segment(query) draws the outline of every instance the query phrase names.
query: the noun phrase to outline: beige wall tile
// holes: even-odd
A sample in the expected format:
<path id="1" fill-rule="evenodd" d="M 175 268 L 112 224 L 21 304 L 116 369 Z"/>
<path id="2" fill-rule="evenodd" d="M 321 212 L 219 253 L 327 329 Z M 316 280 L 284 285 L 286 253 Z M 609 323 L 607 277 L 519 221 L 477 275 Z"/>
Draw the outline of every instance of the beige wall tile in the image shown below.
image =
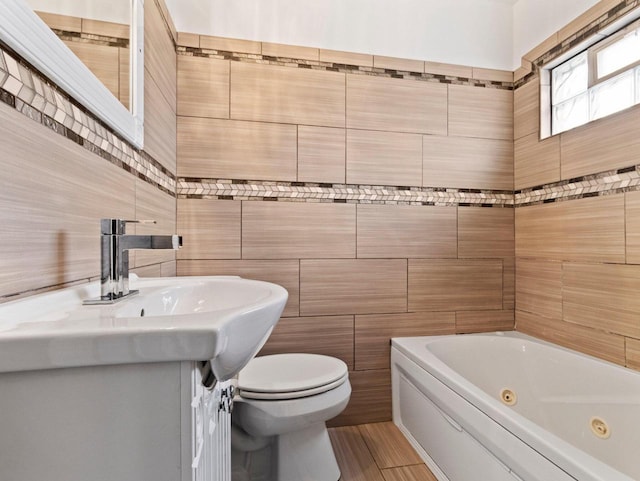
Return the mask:
<path id="1" fill-rule="evenodd" d="M 344 129 L 307 126 L 299 125 L 298 130 L 298 180 L 305 182 L 340 183 L 344 183 L 346 174 L 346 133 Z"/>
<path id="2" fill-rule="evenodd" d="M 462 258 L 469 257 L 480 258 L 513 257 L 515 254 L 514 209 L 505 208 L 458 207 L 458 257 Z"/>
<path id="3" fill-rule="evenodd" d="M 390 339 L 394 337 L 441 335 L 455 333 L 455 312 L 421 312 L 419 313 L 389 314 L 369 315 L 359 315 L 355 317 L 355 370 L 384 369 L 390 369 Z"/>
<path id="4" fill-rule="evenodd" d="M 177 45 L 180 46 L 198 48 L 200 47 L 200 37 L 198 34 L 183 32 L 177 32 Z"/>
<path id="5" fill-rule="evenodd" d="M 349 404 L 343 413 L 328 422 L 328 426 L 335 426 L 382 422 L 391 420 L 391 385 L 390 370 L 370 370 L 368 371 L 354 371 L 349 373 L 349 377 L 352 388 L 352 392 Z M 378 478 L 368 476 L 364 478 L 359 478 L 368 481 L 374 481 Z M 371 471 L 363 471 L 367 473 Z"/>
<path id="6" fill-rule="evenodd" d="M 473 77 L 473 68 L 468 66 L 464 66 L 442 63 L 426 61 L 425 64 L 425 73 L 465 78 L 469 78 L 469 79 Z"/>
<path id="7" fill-rule="evenodd" d="M 547 261 L 539 259 L 524 259 L 518 258 L 516 262 L 516 310 L 525 311 L 550 319 L 562 320 L 562 263 L 555 261 Z"/>
<path id="8" fill-rule="evenodd" d="M 503 305 L 502 295 L 503 283 L 502 261 L 498 259 L 486 260 L 473 259 L 461 260 L 454 259 L 448 260 L 430 260 L 410 259 L 408 270 L 408 311 L 501 310 Z"/>
<path id="9" fill-rule="evenodd" d="M 449 103 L 448 132 L 449 136 L 468 137 L 474 137 L 509 140 L 513 140 L 513 92 L 506 90 L 481 88 L 461 85 L 449 85 Z"/>
<path id="10" fill-rule="evenodd" d="M 36 11 L 35 13 L 52 29 L 60 30 L 70 32 L 82 33 L 82 19 L 78 17 L 74 17 L 65 15 L 61 15 L 45 12 Z"/>
<path id="11" fill-rule="evenodd" d="M 626 263 L 640 264 L 640 192 L 629 192 L 625 194 L 625 216 L 626 238 Z"/>
<path id="12" fill-rule="evenodd" d="M 424 72 L 424 61 L 412 59 L 406 59 L 394 57 L 379 56 L 375 55 L 374 58 L 374 67 L 378 68 L 412 72 Z"/>
<path id="13" fill-rule="evenodd" d="M 130 109 L 130 52 L 129 48 L 118 48 L 119 68 L 119 101 L 128 109 Z"/>
<path id="14" fill-rule="evenodd" d="M 346 426 L 329 429 L 329 434 L 341 474 L 340 479 L 343 481 L 384 481 L 384 480 L 372 456 L 363 439 L 357 426 Z"/>
<path id="15" fill-rule="evenodd" d="M 522 67 L 522 66 L 517 68 L 514 72 L 514 82 L 517 82 L 523 78 L 531 72 L 531 67 Z"/>
<path id="16" fill-rule="evenodd" d="M 625 337 L 611 334 L 563 321 L 551 320 L 526 312 L 516 311 L 516 330 L 580 352 L 622 365 L 625 363 Z"/>
<path id="17" fill-rule="evenodd" d="M 145 2 L 145 28 L 144 32 L 145 38 L 145 54 L 144 63 L 145 69 L 154 80 L 165 100 L 175 113 L 176 109 L 176 66 L 177 58 L 173 41 L 169 33 L 160 8 L 154 1 Z M 147 82 L 145 77 L 145 91 Z M 145 114 L 145 121 L 149 119 Z"/>
<path id="18" fill-rule="evenodd" d="M 387 205 L 371 205 L 359 204 L 357 208 L 357 257 L 362 258 L 455 258 L 457 254 L 456 244 L 457 240 L 456 215 L 456 207 L 438 207 Z"/>
<path id="19" fill-rule="evenodd" d="M 353 65 L 373 67 L 373 55 L 359 53 L 338 51 L 330 50 L 320 49 L 319 54 L 319 58 L 321 62 L 327 62 L 346 65 Z"/>
<path id="20" fill-rule="evenodd" d="M 376 423 L 360 425 L 359 429 L 377 464 L 381 469 L 408 465 L 421 464 L 422 460 L 411 446 L 406 438 L 393 422 L 385 422 L 381 423 Z"/>
<path id="21" fill-rule="evenodd" d="M 165 262 L 164 261 L 161 265 L 160 263 L 161 269 L 161 277 L 176 277 L 177 273 L 177 261 L 173 260 L 175 261 Z"/>
<path id="22" fill-rule="evenodd" d="M 407 261 L 403 259 L 386 259 L 328 260 L 300 260 L 300 315 L 309 316 L 344 314 L 364 314 L 406 312 L 407 294 Z"/>
<path id="23" fill-rule="evenodd" d="M 130 38 L 130 25 L 82 18 L 82 32 L 88 34 L 96 35 L 115 38 L 126 39 Z"/>
<path id="24" fill-rule="evenodd" d="M 415 134 L 358 130 L 348 129 L 347 134 L 347 183 L 352 184 L 394 185 L 401 186 L 420 186 L 422 178 L 422 136 Z"/>
<path id="25" fill-rule="evenodd" d="M 293 59 L 319 60 L 319 49 L 317 48 L 299 46 L 280 44 L 276 43 L 262 42 L 262 55 L 276 57 L 290 58 Z"/>
<path id="26" fill-rule="evenodd" d="M 632 369 L 640 370 L 640 340 L 626 338 L 626 366 Z"/>
<path id="27" fill-rule="evenodd" d="M 261 42 L 240 39 L 236 39 L 221 37 L 200 35 L 200 47 L 204 49 L 218 50 L 232 52 L 248 53 L 260 55 L 262 51 L 262 46 Z"/>
<path id="28" fill-rule="evenodd" d="M 232 62 L 231 67 L 231 118 L 235 119 L 337 127 L 345 127 L 345 74 L 333 72 L 237 62 Z"/>
<path id="29" fill-rule="evenodd" d="M 178 117 L 178 137 L 179 175 L 189 177 L 225 178 L 238 179 L 296 181 L 296 127 L 292 125 L 284 125 L 264 123 Z"/>
<path id="30" fill-rule="evenodd" d="M 634 265 L 592 264 L 583 264 L 563 263 L 563 319 L 569 322 L 626 336 L 640 338 L 640 285 L 640 266 Z"/>
<path id="31" fill-rule="evenodd" d="M 242 213 L 242 257 L 246 259 L 327 258 L 354 258 L 356 250 L 356 206 L 352 204 L 276 202 L 250 202 L 243 202 Z"/>
<path id="32" fill-rule="evenodd" d="M 515 217 L 516 233 L 516 256 L 521 257 L 534 257 L 555 260 L 625 263 L 625 239 L 624 194 L 606 196 L 524 207 L 516 209 Z"/>
<path id="33" fill-rule="evenodd" d="M 538 137 L 540 126 L 540 106 L 539 77 L 535 76 L 524 85 L 518 88 L 514 92 L 514 139 L 520 139 L 528 135 L 534 134 Z"/>
<path id="34" fill-rule="evenodd" d="M 172 40 L 174 43 L 177 42 L 177 31 L 174 23 L 167 6 L 164 0 L 155 0 L 157 5 L 159 8 L 164 21 L 165 25 L 169 32 Z"/>
<path id="35" fill-rule="evenodd" d="M 579 127 L 561 134 L 561 174 L 564 179 L 635 165 L 640 154 L 640 137 L 638 133 L 638 125 L 640 125 L 640 105 L 624 111 Z"/>
<path id="36" fill-rule="evenodd" d="M 87 43 L 76 41 L 63 41 L 67 46 L 109 90 L 116 98 L 119 98 L 119 86 L 120 82 L 119 71 L 120 60 L 118 47 L 114 47 Z"/>
<path id="37" fill-rule="evenodd" d="M 512 71 L 480 68 L 473 67 L 473 77 L 474 79 L 494 81 L 501 82 L 513 82 L 514 75 Z"/>
<path id="38" fill-rule="evenodd" d="M 241 201 L 226 201 L 206 199 L 179 199 L 177 203 L 178 221 L 178 234 L 183 236 L 183 247 L 179 250 L 177 255 L 178 259 L 239 259 L 241 255 Z"/>
<path id="39" fill-rule="evenodd" d="M 514 310 L 500 310 L 498 311 L 470 311 L 456 312 L 455 330 L 457 334 L 502 331 L 508 331 L 513 330 L 515 325 L 514 318 Z"/>
<path id="40" fill-rule="evenodd" d="M 438 481 L 431 471 L 427 468 L 425 464 L 419 464 L 417 465 L 406 466 L 386 469 L 381 471 L 385 481 Z"/>
<path id="41" fill-rule="evenodd" d="M 514 147 L 514 167 L 515 189 L 520 189 L 542 185 L 548 183 L 560 181 L 560 137 L 556 136 L 540 141 L 537 132 L 515 140 Z"/>
<path id="42" fill-rule="evenodd" d="M 265 355 L 281 353 L 305 353 L 320 354 L 335 357 L 344 361 L 350 370 L 354 370 L 354 316 L 326 316 L 324 317 L 307 317 L 285 318 L 280 319 L 259 355 Z"/>
<path id="43" fill-rule="evenodd" d="M 165 99 L 155 81 L 145 70 L 145 100 L 144 104 L 145 116 L 144 129 L 145 133 L 144 140 L 144 150 L 170 171 L 175 173 L 177 168 L 176 153 L 177 148 L 176 143 L 176 120 L 175 111 Z"/>
<path id="44" fill-rule="evenodd" d="M 592 7 L 558 31 L 558 43 L 568 38 L 576 33 L 581 29 L 587 26 L 605 14 L 611 9 L 621 3 L 620 0 L 601 0 L 595 3 Z"/>
<path id="45" fill-rule="evenodd" d="M 0 165 L 3 173 L 0 177 L 0 217 L 4 225 L 0 232 L 0 242 L 3 246 L 0 255 L 0 297 L 98 276 L 100 261 L 99 232 L 99 219 L 109 217 L 131 219 L 135 214 L 135 181 L 134 177 L 51 130 L 34 122 L 5 104 L 0 102 Z"/>
<path id="46" fill-rule="evenodd" d="M 528 61 L 533 62 L 558 44 L 558 37 L 557 32 L 549 36 L 542 42 L 535 47 L 530 51 L 523 55 L 523 59 Z"/>
<path id="47" fill-rule="evenodd" d="M 431 187 L 448 187 L 505 190 L 513 190 L 513 145 L 512 141 L 474 138 L 437 136 L 423 136 L 423 185 Z"/>
<path id="48" fill-rule="evenodd" d="M 152 264 L 154 265 L 149 265 L 141 267 L 133 268 L 130 269 L 129 272 L 137 275 L 142 278 L 157 277 L 162 277 L 161 266 L 160 264 Z"/>
<path id="49" fill-rule="evenodd" d="M 188 116 L 218 118 L 229 118 L 229 87 L 230 61 L 199 57 L 179 56 L 177 66 L 178 85 L 177 114 L 183 116 Z"/>
<path id="50" fill-rule="evenodd" d="M 447 87 L 442 84 L 401 79 L 385 78 L 361 75 L 347 75 L 347 127 L 351 128 L 390 131 L 414 133 L 422 133 L 446 135 L 447 131 Z"/>
<path id="51" fill-rule="evenodd" d="M 515 310 L 516 286 L 516 262 L 515 257 L 506 257 L 502 259 L 503 263 L 503 310 Z"/>
<path id="52" fill-rule="evenodd" d="M 289 297 L 283 313 L 283 317 L 296 317 L 300 316 L 299 309 L 300 292 L 299 265 L 299 260 L 177 260 L 177 276 L 194 276 L 229 275 L 275 283 L 282 286 L 288 291 Z"/>

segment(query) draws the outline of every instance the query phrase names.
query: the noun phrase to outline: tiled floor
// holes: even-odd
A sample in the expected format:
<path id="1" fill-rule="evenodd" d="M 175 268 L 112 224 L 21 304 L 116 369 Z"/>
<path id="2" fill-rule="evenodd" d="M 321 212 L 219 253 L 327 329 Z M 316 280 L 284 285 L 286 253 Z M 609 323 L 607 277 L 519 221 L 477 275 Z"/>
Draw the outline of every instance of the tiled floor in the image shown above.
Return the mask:
<path id="1" fill-rule="evenodd" d="M 339 481 L 437 481 L 437 480 L 398 429 L 392 422 L 333 428 L 329 429 L 330 436 L 342 475 Z"/>

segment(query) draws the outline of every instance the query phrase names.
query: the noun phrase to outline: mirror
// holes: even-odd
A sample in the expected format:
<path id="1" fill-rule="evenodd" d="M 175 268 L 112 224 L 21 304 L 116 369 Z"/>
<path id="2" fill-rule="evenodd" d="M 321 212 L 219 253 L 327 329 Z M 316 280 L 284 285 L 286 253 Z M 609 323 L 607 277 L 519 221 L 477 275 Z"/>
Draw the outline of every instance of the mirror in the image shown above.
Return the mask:
<path id="1" fill-rule="evenodd" d="M 143 148 L 144 82 L 144 22 L 143 17 L 144 0 L 96 0 L 79 2 L 75 0 L 3 0 L 3 13 L 0 17 L 0 39 L 125 139 L 138 148 Z"/>

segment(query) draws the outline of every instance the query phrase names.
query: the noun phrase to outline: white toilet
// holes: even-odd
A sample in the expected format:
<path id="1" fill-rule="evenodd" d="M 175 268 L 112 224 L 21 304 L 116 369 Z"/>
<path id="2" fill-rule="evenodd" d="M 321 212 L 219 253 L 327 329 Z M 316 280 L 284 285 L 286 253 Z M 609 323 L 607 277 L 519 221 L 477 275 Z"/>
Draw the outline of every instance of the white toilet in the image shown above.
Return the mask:
<path id="1" fill-rule="evenodd" d="M 341 360 L 327 356 L 312 354 L 278 354 L 255 358 L 239 373 L 232 417 L 232 453 L 233 481 L 338 481 L 340 473 L 325 424 L 330 419 L 342 412 L 348 403 L 351 392 L 347 365 Z"/>

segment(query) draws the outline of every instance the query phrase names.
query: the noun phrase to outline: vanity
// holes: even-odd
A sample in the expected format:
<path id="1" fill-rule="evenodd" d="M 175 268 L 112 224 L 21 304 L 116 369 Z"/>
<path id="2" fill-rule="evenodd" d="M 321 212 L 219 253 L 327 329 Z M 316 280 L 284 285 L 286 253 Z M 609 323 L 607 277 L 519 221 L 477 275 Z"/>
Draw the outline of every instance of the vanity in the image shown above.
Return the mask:
<path id="1" fill-rule="evenodd" d="M 262 347 L 280 316 L 287 299 L 287 291 L 278 285 L 233 277 L 201 277 L 141 279 L 133 275 L 129 281 L 138 294 L 108 305 L 83 305 L 84 300 L 100 296 L 99 282 L 29 297 L 0 305 L 0 479 L 30 481 L 45 479 L 71 481 L 208 481 L 228 479 L 229 426 L 232 391 L 230 380 Z"/>

